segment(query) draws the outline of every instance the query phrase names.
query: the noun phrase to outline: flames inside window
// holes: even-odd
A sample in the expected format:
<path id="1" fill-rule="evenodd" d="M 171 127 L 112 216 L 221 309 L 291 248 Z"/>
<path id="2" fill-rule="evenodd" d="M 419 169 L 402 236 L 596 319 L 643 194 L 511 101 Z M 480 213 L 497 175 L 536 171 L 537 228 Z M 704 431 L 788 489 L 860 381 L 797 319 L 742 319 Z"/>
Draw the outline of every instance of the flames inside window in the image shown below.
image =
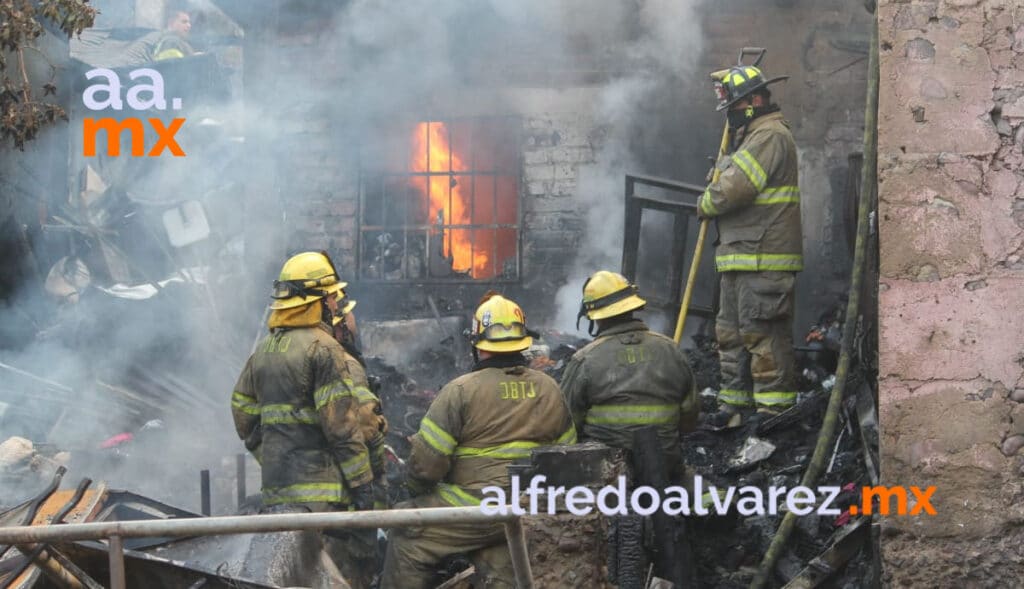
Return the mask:
<path id="1" fill-rule="evenodd" d="M 369 165 L 364 155 L 361 189 L 359 258 L 362 278 L 369 280 L 516 280 L 519 273 L 519 158 L 517 125 L 510 117 L 419 122 L 396 133 L 399 139 L 390 143 L 386 157 L 372 158 L 388 160 L 385 164 Z"/>

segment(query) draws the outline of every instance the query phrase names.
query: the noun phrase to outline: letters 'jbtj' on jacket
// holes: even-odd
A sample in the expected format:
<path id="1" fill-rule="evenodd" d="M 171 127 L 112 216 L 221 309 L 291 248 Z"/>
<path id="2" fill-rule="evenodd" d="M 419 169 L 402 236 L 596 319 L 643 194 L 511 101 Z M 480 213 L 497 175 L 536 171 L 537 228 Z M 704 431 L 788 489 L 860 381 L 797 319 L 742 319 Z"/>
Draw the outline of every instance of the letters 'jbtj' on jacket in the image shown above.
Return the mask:
<path id="1" fill-rule="evenodd" d="M 576 443 L 576 432 L 558 385 L 546 374 L 524 366 L 525 361 L 518 353 L 513 359 L 497 357 L 480 362 L 474 371 L 452 381 L 439 392 L 422 421 L 419 431 L 412 439 L 412 450 L 409 462 L 410 476 L 425 483 L 438 483 L 436 490 L 443 502 L 452 506 L 480 505 L 482 487 L 494 485 L 509 489 L 507 466 L 512 460 L 528 457 L 533 448 L 544 445 Z"/>

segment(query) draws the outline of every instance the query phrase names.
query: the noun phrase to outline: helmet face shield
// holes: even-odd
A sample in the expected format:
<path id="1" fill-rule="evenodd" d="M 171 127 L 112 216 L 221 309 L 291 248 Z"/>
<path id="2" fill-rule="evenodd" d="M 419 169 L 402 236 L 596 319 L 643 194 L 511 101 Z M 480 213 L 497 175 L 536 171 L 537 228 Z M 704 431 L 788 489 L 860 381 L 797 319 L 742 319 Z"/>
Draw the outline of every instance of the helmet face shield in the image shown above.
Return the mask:
<path id="1" fill-rule="evenodd" d="M 517 322 L 509 324 L 504 324 L 492 323 L 491 325 L 484 327 L 482 331 L 477 330 L 474 336 L 476 341 L 484 340 L 494 342 L 520 340 L 530 335 L 525 324 Z"/>

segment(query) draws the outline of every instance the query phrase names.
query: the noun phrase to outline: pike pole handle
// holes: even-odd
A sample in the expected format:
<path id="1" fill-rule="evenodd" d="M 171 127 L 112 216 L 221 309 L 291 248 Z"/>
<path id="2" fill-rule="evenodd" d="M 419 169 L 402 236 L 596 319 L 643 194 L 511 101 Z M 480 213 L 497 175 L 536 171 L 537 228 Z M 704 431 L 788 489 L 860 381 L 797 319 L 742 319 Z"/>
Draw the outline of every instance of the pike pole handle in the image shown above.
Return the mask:
<path id="1" fill-rule="evenodd" d="M 703 219 L 700 224 L 694 255 L 692 259 L 677 320 L 674 336 L 674 341 L 678 344 L 681 340 L 697 274 L 703 250 L 709 223 L 709 219 Z M 730 130 L 727 122 L 724 127 L 718 155 L 720 159 L 728 152 L 730 136 Z M 720 172 L 716 161 L 711 183 L 712 185 L 719 180 Z"/>
<path id="2" fill-rule="evenodd" d="M 681 341 L 687 314 L 692 294 L 700 259 L 702 255 L 705 240 L 709 221 L 708 219 L 703 219 L 700 224 L 694 255 L 692 260 L 683 298 L 677 320 L 674 339 L 677 344 Z"/>

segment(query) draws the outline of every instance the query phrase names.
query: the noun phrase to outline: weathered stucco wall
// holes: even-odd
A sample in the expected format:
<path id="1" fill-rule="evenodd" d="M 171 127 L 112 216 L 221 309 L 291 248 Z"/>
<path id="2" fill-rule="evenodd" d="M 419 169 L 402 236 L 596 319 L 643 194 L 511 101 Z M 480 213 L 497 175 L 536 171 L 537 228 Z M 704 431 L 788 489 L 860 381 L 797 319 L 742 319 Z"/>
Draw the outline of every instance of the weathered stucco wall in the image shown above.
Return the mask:
<path id="1" fill-rule="evenodd" d="M 884 484 L 934 486 L 934 517 L 892 517 L 885 520 L 883 552 L 888 580 L 895 586 L 1004 586 L 1024 579 L 1024 454 L 1024 263 L 1024 196 L 1020 188 L 1024 173 L 1024 5 L 1014 0 L 880 1 L 880 57 L 879 174 L 881 271 L 880 282 L 880 404 Z"/>

